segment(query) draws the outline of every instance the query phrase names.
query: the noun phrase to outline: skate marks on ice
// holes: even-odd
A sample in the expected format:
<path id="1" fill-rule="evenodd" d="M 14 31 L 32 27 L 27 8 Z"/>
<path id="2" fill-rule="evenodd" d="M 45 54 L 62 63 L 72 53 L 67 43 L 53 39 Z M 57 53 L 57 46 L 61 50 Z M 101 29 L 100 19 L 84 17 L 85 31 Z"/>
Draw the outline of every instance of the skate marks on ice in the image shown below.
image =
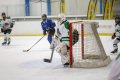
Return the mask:
<path id="1" fill-rule="evenodd" d="M 21 68 L 25 68 L 36 69 L 55 69 L 64 68 L 64 67 L 61 62 L 60 59 L 55 59 L 50 63 L 46 63 L 42 60 L 44 59 L 40 59 L 38 60 L 34 60 L 22 63 L 19 65 Z"/>

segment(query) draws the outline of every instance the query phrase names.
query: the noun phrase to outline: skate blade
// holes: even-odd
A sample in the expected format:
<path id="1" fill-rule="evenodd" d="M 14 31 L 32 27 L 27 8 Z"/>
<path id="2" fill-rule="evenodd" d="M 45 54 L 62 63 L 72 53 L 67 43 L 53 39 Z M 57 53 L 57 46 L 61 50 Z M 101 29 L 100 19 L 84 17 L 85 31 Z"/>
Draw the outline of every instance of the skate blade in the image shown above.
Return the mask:
<path id="1" fill-rule="evenodd" d="M 6 46 L 6 44 L 5 44 L 1 46 Z"/>
<path id="2" fill-rule="evenodd" d="M 118 55 L 120 53 L 116 52 L 118 53 L 111 53 L 111 55 Z"/>
<path id="3" fill-rule="evenodd" d="M 69 68 L 71 66 L 69 65 L 64 65 L 64 68 Z"/>
<path id="4" fill-rule="evenodd" d="M 7 44 L 7 45 L 11 45 L 9 44 L 11 43 Z"/>

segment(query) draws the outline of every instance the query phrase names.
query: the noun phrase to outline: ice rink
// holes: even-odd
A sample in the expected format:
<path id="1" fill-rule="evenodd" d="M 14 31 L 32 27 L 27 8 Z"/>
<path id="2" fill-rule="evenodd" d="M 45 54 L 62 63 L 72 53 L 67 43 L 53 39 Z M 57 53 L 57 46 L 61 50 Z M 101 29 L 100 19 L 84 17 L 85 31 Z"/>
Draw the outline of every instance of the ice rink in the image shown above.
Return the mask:
<path id="1" fill-rule="evenodd" d="M 107 80 L 108 76 L 112 66 L 112 64 L 115 59 L 117 55 L 117 54 L 112 55 L 109 53 L 113 50 L 112 39 L 111 41 L 111 36 L 100 36 L 101 40 L 107 54 L 108 55 L 110 55 L 112 60 L 111 65 L 110 63 L 107 67 L 97 68 L 92 68 L 88 69 L 84 68 L 64 68 L 61 62 L 61 59 L 58 53 L 55 52 L 53 56 L 53 60 L 52 63 L 47 63 L 43 62 L 43 59 L 46 58 L 50 58 L 51 52 L 51 51 L 49 48 L 50 45 L 49 44 L 47 40 L 47 37 L 45 37 L 33 48 L 28 52 L 23 52 L 23 50 L 27 50 L 28 49 L 37 41 L 42 37 L 40 36 L 31 37 L 33 36 L 28 37 L 24 36 L 25 37 L 11 37 L 12 39 L 11 45 L 7 46 L 2 46 L 1 44 L 3 41 L 3 37 L 0 37 L 0 80 Z"/>

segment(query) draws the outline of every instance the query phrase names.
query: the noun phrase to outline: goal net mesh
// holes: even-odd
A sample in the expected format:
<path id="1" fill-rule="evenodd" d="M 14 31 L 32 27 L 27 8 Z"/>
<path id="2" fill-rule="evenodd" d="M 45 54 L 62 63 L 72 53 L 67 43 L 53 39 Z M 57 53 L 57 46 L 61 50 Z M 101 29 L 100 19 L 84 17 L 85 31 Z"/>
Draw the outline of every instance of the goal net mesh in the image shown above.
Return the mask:
<path id="1" fill-rule="evenodd" d="M 72 44 L 71 50 L 70 53 L 72 56 L 69 58 L 73 60 L 71 60 L 72 67 L 89 67 L 87 68 L 93 67 L 91 68 L 96 67 L 102 67 L 108 65 L 110 62 L 111 61 L 109 56 L 106 56 L 106 54 L 103 47 L 98 34 L 97 31 L 98 23 L 96 22 L 77 22 L 73 23 L 69 23 L 71 24 L 70 29 L 72 30 L 70 30 L 72 35 L 69 37 L 71 38 L 70 41 L 70 45 Z"/>

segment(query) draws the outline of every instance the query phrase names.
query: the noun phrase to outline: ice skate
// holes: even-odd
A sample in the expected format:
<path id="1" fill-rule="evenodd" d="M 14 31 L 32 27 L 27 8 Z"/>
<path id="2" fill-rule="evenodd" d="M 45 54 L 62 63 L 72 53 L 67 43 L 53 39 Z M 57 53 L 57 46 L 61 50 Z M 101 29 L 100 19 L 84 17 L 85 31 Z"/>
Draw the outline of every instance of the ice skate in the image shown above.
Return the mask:
<path id="1" fill-rule="evenodd" d="M 6 42 L 3 42 L 2 45 L 6 45 Z"/>
<path id="2" fill-rule="evenodd" d="M 117 49 L 114 49 L 114 51 L 110 52 L 114 54 L 118 52 L 118 47 Z"/>
<path id="3" fill-rule="evenodd" d="M 6 44 L 9 45 L 10 45 L 11 41 L 10 41 Z"/>
<path id="4" fill-rule="evenodd" d="M 65 67 L 69 67 L 70 64 L 69 63 L 65 63 L 64 66 Z"/>

